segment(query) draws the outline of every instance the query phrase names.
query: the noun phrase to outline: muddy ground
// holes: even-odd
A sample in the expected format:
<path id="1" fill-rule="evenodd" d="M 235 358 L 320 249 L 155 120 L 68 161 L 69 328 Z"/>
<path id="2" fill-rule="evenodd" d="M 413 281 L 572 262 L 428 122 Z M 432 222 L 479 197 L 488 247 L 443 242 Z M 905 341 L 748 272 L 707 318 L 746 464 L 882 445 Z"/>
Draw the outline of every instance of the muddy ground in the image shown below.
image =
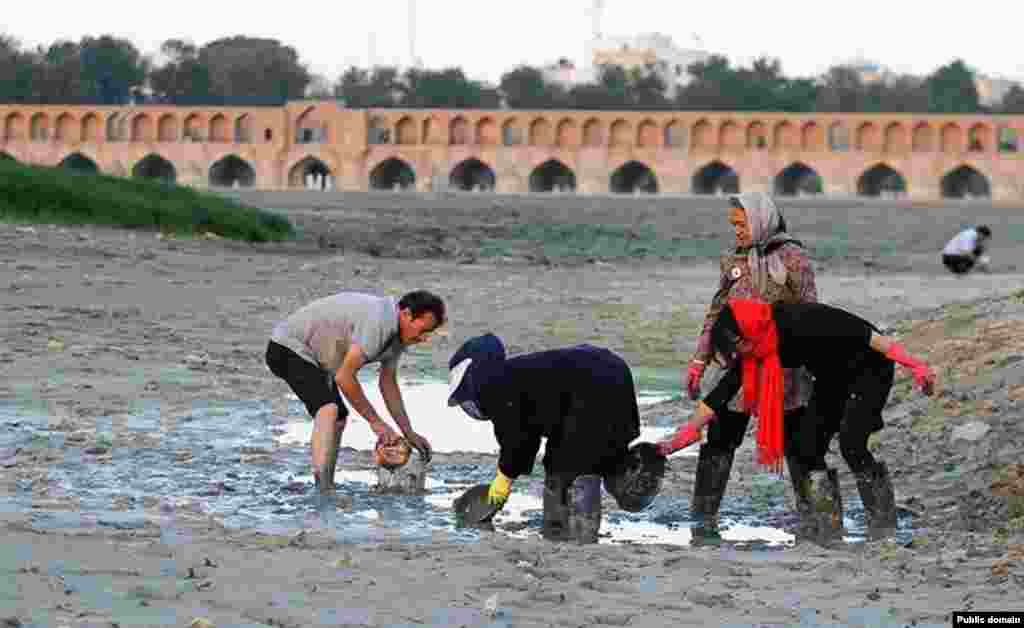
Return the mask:
<path id="1" fill-rule="evenodd" d="M 94 449 L 89 464 L 106 465 L 117 447 L 160 448 L 159 436 L 100 443 L 96 417 L 126 417 L 154 400 L 171 422 L 201 401 L 249 401 L 282 394 L 262 362 L 267 334 L 274 322 L 307 301 L 343 288 L 396 294 L 422 287 L 443 295 L 451 311 L 448 331 L 408 357 L 404 373 L 443 379 L 447 358 L 465 337 L 491 329 L 503 337 L 512 354 L 584 341 L 608 346 L 628 359 L 641 388 L 674 393 L 717 279 L 713 257 L 729 240 L 721 199 L 580 197 L 246 193 L 249 202 L 286 211 L 301 229 L 292 243 L 251 245 L 210 238 L 184 239 L 106 228 L 0 224 L 1 394 L 7 409 L 43 411 L 62 440 L 0 446 L 0 496 L 31 496 L 32 508 L 2 508 L 6 587 L 0 591 L 0 618 L 12 625 L 185 625 L 199 616 L 219 625 L 447 625 L 568 626 L 599 625 L 947 625 L 951 610 L 1004 610 L 1020 606 L 1024 553 L 1024 409 L 1024 225 L 1020 208 L 957 204 L 898 206 L 879 202 L 795 201 L 782 205 L 792 231 L 814 250 L 820 297 L 888 326 L 940 369 L 940 393 L 929 400 L 909 390 L 907 375 L 899 372 L 884 430 L 872 445 L 892 470 L 908 536 L 827 548 L 801 541 L 782 551 L 742 551 L 730 546 L 567 546 L 485 533 L 478 543 L 381 541 L 352 543 L 314 528 L 296 535 L 230 528 L 200 512 L 176 514 L 177 539 L 168 537 L 157 501 L 140 504 L 153 519 L 140 527 L 40 528 L 34 512 L 72 508 L 46 472 L 75 443 Z M 964 225 L 982 222 L 994 227 L 993 273 L 957 278 L 946 275 L 936 259 L 943 243 Z M 730 495 L 764 491 L 765 476 L 754 473 L 749 441 L 739 453 Z M 673 458 L 665 498 L 687 498 L 696 460 L 679 454 Z M 687 414 L 689 403 L 678 399 L 644 409 L 645 421 L 668 426 Z M 446 464 L 494 464 L 488 455 L 450 453 L 438 457 Z M 106 610 L 83 592 L 82 577 L 112 596 Z M 856 499 L 853 481 L 838 459 L 845 496 Z M 365 451 L 348 457 L 352 465 L 367 465 Z"/>

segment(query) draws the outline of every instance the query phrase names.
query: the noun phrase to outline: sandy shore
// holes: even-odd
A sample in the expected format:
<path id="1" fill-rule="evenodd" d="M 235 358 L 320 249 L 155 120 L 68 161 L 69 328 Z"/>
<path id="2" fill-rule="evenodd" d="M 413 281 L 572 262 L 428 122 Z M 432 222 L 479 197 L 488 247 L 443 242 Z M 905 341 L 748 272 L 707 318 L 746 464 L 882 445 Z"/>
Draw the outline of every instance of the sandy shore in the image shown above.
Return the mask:
<path id="1" fill-rule="evenodd" d="M 575 213 L 560 203 L 507 199 L 486 202 L 421 200 L 406 212 L 389 197 L 335 195 L 319 210 L 300 198 L 291 211 L 304 230 L 296 243 L 253 246 L 214 239 L 181 240 L 105 228 L 0 225 L 3 342 L 0 346 L 0 417 L 7 434 L 0 442 L 0 515 L 4 540 L 0 616 L 9 626 L 186 626 L 198 616 L 218 626 L 626 626 L 711 625 L 762 626 L 948 625 L 952 610 L 1019 610 L 1024 573 L 1022 477 L 1013 475 L 1024 446 L 1020 399 L 1024 397 L 1024 275 L 1015 269 L 1019 245 L 1007 235 L 995 249 L 996 273 L 956 279 L 936 269 L 936 246 L 959 221 L 956 207 L 942 207 L 936 220 L 885 224 L 852 218 L 849 206 L 786 208 L 795 232 L 819 243 L 828 237 L 830 221 L 860 226 L 845 235 L 850 254 L 817 261 L 821 299 L 855 310 L 902 333 L 914 330 L 912 345 L 942 367 L 942 394 L 928 401 L 911 392 L 901 374 L 876 451 L 893 469 L 906 534 L 899 538 L 825 548 L 801 540 L 780 549 L 656 544 L 560 545 L 501 529 L 468 537 L 439 530 L 412 540 L 381 520 L 368 537 L 352 538 L 313 516 L 304 529 L 277 532 L 227 525 L 223 518 L 155 494 L 151 500 L 127 490 L 94 520 L 59 484 L 72 458 L 84 474 L 116 465 L 123 450 L 160 452 L 167 426 L 196 411 L 196 404 L 276 401 L 277 422 L 303 420 L 282 401 L 284 391 L 262 363 L 267 333 L 275 321 L 310 299 L 344 288 L 397 294 L 420 287 L 442 293 L 452 313 L 447 333 L 408 357 L 404 377 L 439 380 L 453 348 L 470 335 L 493 329 L 515 353 L 584 341 L 599 343 L 626 356 L 642 388 L 672 392 L 716 282 L 712 259 L 561 259 L 527 243 L 490 257 L 473 254 L 481 238 L 504 236 L 516 221 L 607 222 L 624 225 L 638 215 L 658 233 L 688 229 L 698 219 L 701 234 L 725 230 L 713 201 L 674 215 L 646 201 L 612 201 Z M 776 505 L 786 481 L 753 473 L 749 441 L 740 452 L 729 494 Z M 210 453 L 246 463 L 263 456 L 265 469 L 300 468 L 304 447 L 231 446 L 223 451 L 212 441 Z M 693 483 L 694 458 L 674 456 L 664 498 L 685 507 Z M 452 452 L 439 461 L 473 480 L 494 465 L 488 454 Z M 644 410 L 648 423 L 669 426 L 687 411 L 688 403 L 675 399 Z M 116 427 L 156 402 L 160 417 L 151 435 Z M 1014 211 L 988 207 L 974 212 L 1009 230 L 1016 222 Z M 48 417 L 30 441 L 13 440 L 33 412 Z M 370 469 L 366 452 L 348 452 L 348 469 Z M 836 460 L 848 499 L 856 494 L 843 462 Z M 107 476 L 104 496 L 133 479 Z M 963 427 L 981 421 L 985 436 L 965 438 Z M 311 498 L 306 483 L 295 481 L 298 503 Z M 110 439 L 96 426 L 99 417 L 111 418 Z M 877 216 L 897 209 L 873 205 L 860 211 Z M 771 505 L 763 514 L 768 520 L 786 509 Z M 186 451 L 174 473 L 189 469 Z"/>

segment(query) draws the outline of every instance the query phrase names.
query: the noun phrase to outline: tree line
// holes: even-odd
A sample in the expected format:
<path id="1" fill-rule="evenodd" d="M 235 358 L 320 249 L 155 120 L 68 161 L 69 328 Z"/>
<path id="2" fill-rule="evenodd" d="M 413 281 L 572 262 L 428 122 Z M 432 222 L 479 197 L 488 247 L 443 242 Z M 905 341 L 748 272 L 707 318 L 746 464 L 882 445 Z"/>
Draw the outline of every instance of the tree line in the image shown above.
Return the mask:
<path id="1" fill-rule="evenodd" d="M 460 68 L 400 70 L 396 67 L 350 68 L 334 81 L 313 74 L 301 60 L 295 49 L 275 39 L 240 36 L 219 39 L 200 46 L 179 38 L 162 43 L 159 64 L 139 51 L 131 41 L 106 35 L 24 49 L 13 37 L 0 35 L 0 103 L 125 105 L 131 103 L 206 106 L 274 106 L 304 98 L 335 99 L 352 108 L 476 108 L 626 110 L 735 110 L 795 112 L 1024 113 L 1024 89 L 1015 85 L 998 105 L 987 107 L 981 104 L 971 68 L 957 58 L 926 76 L 900 75 L 883 82 L 864 82 L 855 68 L 839 65 L 814 78 L 786 77 L 778 60 L 764 57 L 745 67 L 733 66 L 727 57 L 716 55 L 686 68 L 692 80 L 686 85 L 671 91 L 653 68 L 601 67 L 594 82 L 569 86 L 547 80 L 541 67 L 521 66 L 503 73 L 497 86 L 470 79 Z"/>

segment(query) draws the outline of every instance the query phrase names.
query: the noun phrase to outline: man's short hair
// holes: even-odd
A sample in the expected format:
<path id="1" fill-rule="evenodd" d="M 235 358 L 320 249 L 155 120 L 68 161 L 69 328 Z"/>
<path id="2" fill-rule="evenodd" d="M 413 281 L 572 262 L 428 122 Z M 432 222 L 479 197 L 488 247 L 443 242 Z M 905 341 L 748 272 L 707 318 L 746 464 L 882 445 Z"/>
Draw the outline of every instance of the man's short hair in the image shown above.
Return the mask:
<path id="1" fill-rule="evenodd" d="M 419 290 L 408 293 L 401 298 L 398 305 L 400 309 L 408 309 L 414 319 L 419 317 L 429 312 L 433 314 L 439 327 L 446 323 L 446 310 L 445 305 L 441 298 L 431 292 L 423 290 Z"/>

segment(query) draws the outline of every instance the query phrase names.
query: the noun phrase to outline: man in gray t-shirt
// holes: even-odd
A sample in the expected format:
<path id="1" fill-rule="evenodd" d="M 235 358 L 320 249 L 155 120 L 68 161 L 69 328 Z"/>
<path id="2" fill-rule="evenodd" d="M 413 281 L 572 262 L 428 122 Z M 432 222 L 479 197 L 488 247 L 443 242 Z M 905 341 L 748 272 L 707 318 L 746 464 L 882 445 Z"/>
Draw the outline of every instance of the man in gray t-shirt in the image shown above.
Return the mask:
<path id="1" fill-rule="evenodd" d="M 440 298 L 426 291 L 416 291 L 405 295 L 396 303 L 393 298 L 353 292 L 341 292 L 310 303 L 275 325 L 267 349 L 266 361 L 271 371 L 287 382 L 314 419 L 311 447 L 313 472 L 320 490 L 332 490 L 338 449 L 348 412 L 342 396 L 366 419 L 382 445 L 394 444 L 402 438 L 380 417 L 369 402 L 357 377 L 359 369 L 366 364 L 381 362 L 379 385 L 386 407 L 406 438 L 427 459 L 431 451 L 429 441 L 412 429 L 397 381 L 398 360 L 408 346 L 429 340 L 431 333 L 445 323 L 445 306 Z"/>

